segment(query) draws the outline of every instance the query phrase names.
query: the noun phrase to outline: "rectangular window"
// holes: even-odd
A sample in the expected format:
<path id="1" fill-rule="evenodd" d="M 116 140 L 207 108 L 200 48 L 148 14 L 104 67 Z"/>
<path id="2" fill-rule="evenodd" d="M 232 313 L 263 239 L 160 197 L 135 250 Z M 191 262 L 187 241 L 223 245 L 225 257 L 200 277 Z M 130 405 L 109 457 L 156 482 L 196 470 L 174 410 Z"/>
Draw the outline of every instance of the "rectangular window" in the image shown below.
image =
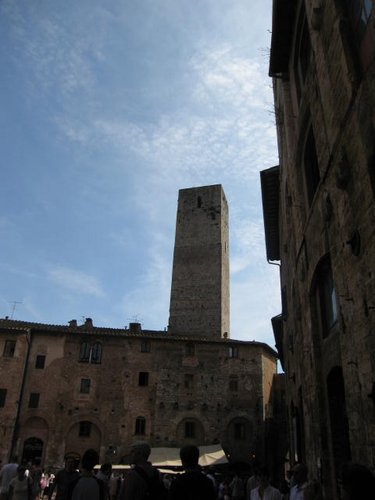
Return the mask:
<path id="1" fill-rule="evenodd" d="M 81 378 L 80 392 L 84 394 L 89 394 L 90 392 L 91 380 L 87 378 L 83 378 L 82 380 Z"/>
<path id="2" fill-rule="evenodd" d="M 91 422 L 87 421 L 83 421 L 79 422 L 79 436 L 82 437 L 89 437 L 91 433 Z"/>
<path id="3" fill-rule="evenodd" d="M 229 382 L 229 390 L 232 392 L 237 392 L 238 390 L 238 377 L 236 376 L 231 376 Z"/>
<path id="4" fill-rule="evenodd" d="M 150 352 L 151 350 L 151 344 L 149 340 L 142 340 L 141 343 L 141 352 L 146 353 Z"/>
<path id="5" fill-rule="evenodd" d="M 185 438 L 195 438 L 195 423 L 190 421 L 186 421 L 188 422 L 185 422 Z"/>
<path id="6" fill-rule="evenodd" d="M 39 404 L 40 393 L 30 393 L 29 402 L 28 408 L 38 408 Z"/>
<path id="7" fill-rule="evenodd" d="M 195 345 L 192 343 L 190 342 L 185 345 L 185 355 L 188 356 L 194 356 L 195 354 Z"/>
<path id="8" fill-rule="evenodd" d="M 146 422 L 145 418 L 141 417 L 139 417 L 136 419 L 135 428 L 135 434 L 141 435 L 145 435 L 146 429 Z"/>
<path id="9" fill-rule="evenodd" d="M 45 355 L 38 355 L 36 356 L 35 367 L 37 369 L 44 369 L 45 365 L 45 361 L 46 357 Z"/>
<path id="10" fill-rule="evenodd" d="M 138 385 L 141 386 L 148 386 L 149 376 L 148 372 L 139 372 L 139 376 Z"/>
<path id="11" fill-rule="evenodd" d="M 229 354 L 228 352 L 229 358 L 238 358 L 238 348 L 235 346 L 230 346 L 229 349 Z"/>
<path id="12" fill-rule="evenodd" d="M 15 351 L 16 341 L 12 340 L 6 340 L 5 343 L 3 354 L 4 357 L 14 357 Z"/>
<path id="13" fill-rule="evenodd" d="M 184 385 L 185 389 L 192 390 L 194 386 L 194 375 L 192 374 L 185 374 L 184 377 Z"/>
<path id="14" fill-rule="evenodd" d="M 6 397 L 7 393 L 7 389 L 0 389 L 0 408 L 3 408 L 5 405 Z"/>

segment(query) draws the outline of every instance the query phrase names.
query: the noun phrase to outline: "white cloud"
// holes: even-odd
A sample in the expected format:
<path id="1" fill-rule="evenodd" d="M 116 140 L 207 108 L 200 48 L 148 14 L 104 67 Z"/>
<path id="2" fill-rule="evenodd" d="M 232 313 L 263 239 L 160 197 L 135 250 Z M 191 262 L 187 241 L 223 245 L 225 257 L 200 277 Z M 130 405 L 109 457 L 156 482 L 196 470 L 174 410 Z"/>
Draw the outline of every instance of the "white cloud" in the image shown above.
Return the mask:
<path id="1" fill-rule="evenodd" d="M 98 297 L 104 297 L 104 292 L 95 277 L 86 274 L 80 271 L 61 266 L 48 269 L 48 277 L 56 284 L 68 290 L 86 295 L 92 295 Z"/>

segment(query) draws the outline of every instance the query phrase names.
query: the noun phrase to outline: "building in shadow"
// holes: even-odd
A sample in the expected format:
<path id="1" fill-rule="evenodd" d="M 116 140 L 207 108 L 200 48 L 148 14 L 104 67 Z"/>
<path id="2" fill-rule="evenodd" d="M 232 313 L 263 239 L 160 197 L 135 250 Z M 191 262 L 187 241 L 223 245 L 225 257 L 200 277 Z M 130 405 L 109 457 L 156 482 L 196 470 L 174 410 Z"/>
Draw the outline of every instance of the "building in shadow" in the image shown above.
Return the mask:
<path id="1" fill-rule="evenodd" d="M 267 253 L 267 260 L 280 265 L 282 308 L 281 315 L 272 319 L 277 348 L 286 376 L 286 392 L 291 462 L 306 461 L 312 476 L 322 481 L 326 498 L 338 499 L 338 481 L 343 463 L 350 460 L 375 468 L 375 190 L 375 19 L 373 2 L 362 0 L 308 0 L 304 1 L 274 0 L 271 50 L 269 72 L 273 80 L 275 113 L 280 164 L 261 173 L 261 178 Z"/>

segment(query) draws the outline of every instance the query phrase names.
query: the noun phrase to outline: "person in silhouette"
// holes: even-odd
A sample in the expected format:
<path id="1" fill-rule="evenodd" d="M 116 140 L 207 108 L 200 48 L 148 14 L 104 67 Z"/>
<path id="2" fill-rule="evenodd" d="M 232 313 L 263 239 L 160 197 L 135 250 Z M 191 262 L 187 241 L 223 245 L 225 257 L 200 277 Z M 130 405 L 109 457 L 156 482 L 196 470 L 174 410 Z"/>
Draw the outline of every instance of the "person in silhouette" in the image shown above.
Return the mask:
<path id="1" fill-rule="evenodd" d="M 212 482 L 206 475 L 202 473 L 198 464 L 199 458 L 199 450 L 197 446 L 191 445 L 181 447 L 180 454 L 181 461 L 185 472 L 182 474 L 178 475 L 172 483 L 169 491 L 168 500 L 188 500 L 194 498 L 194 500 L 215 500 L 216 498 L 215 490 Z"/>

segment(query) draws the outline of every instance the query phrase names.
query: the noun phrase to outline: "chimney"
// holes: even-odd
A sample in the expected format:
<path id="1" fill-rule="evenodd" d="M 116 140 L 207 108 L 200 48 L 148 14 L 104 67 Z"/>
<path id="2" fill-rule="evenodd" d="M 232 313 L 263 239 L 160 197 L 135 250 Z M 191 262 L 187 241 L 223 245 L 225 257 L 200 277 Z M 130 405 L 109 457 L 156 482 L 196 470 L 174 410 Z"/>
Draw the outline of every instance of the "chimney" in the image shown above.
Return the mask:
<path id="1" fill-rule="evenodd" d="M 73 319 L 74 320 L 69 321 L 69 328 L 75 329 L 76 327 L 77 329 L 77 320 Z"/>
<path id="2" fill-rule="evenodd" d="M 141 323 L 137 323 L 136 322 L 132 323 L 129 323 L 129 331 L 132 333 L 141 333 L 142 331 Z"/>
<path id="3" fill-rule="evenodd" d="M 93 327 L 93 322 L 91 318 L 86 318 L 85 321 L 84 326 L 87 328 L 92 329 Z"/>

